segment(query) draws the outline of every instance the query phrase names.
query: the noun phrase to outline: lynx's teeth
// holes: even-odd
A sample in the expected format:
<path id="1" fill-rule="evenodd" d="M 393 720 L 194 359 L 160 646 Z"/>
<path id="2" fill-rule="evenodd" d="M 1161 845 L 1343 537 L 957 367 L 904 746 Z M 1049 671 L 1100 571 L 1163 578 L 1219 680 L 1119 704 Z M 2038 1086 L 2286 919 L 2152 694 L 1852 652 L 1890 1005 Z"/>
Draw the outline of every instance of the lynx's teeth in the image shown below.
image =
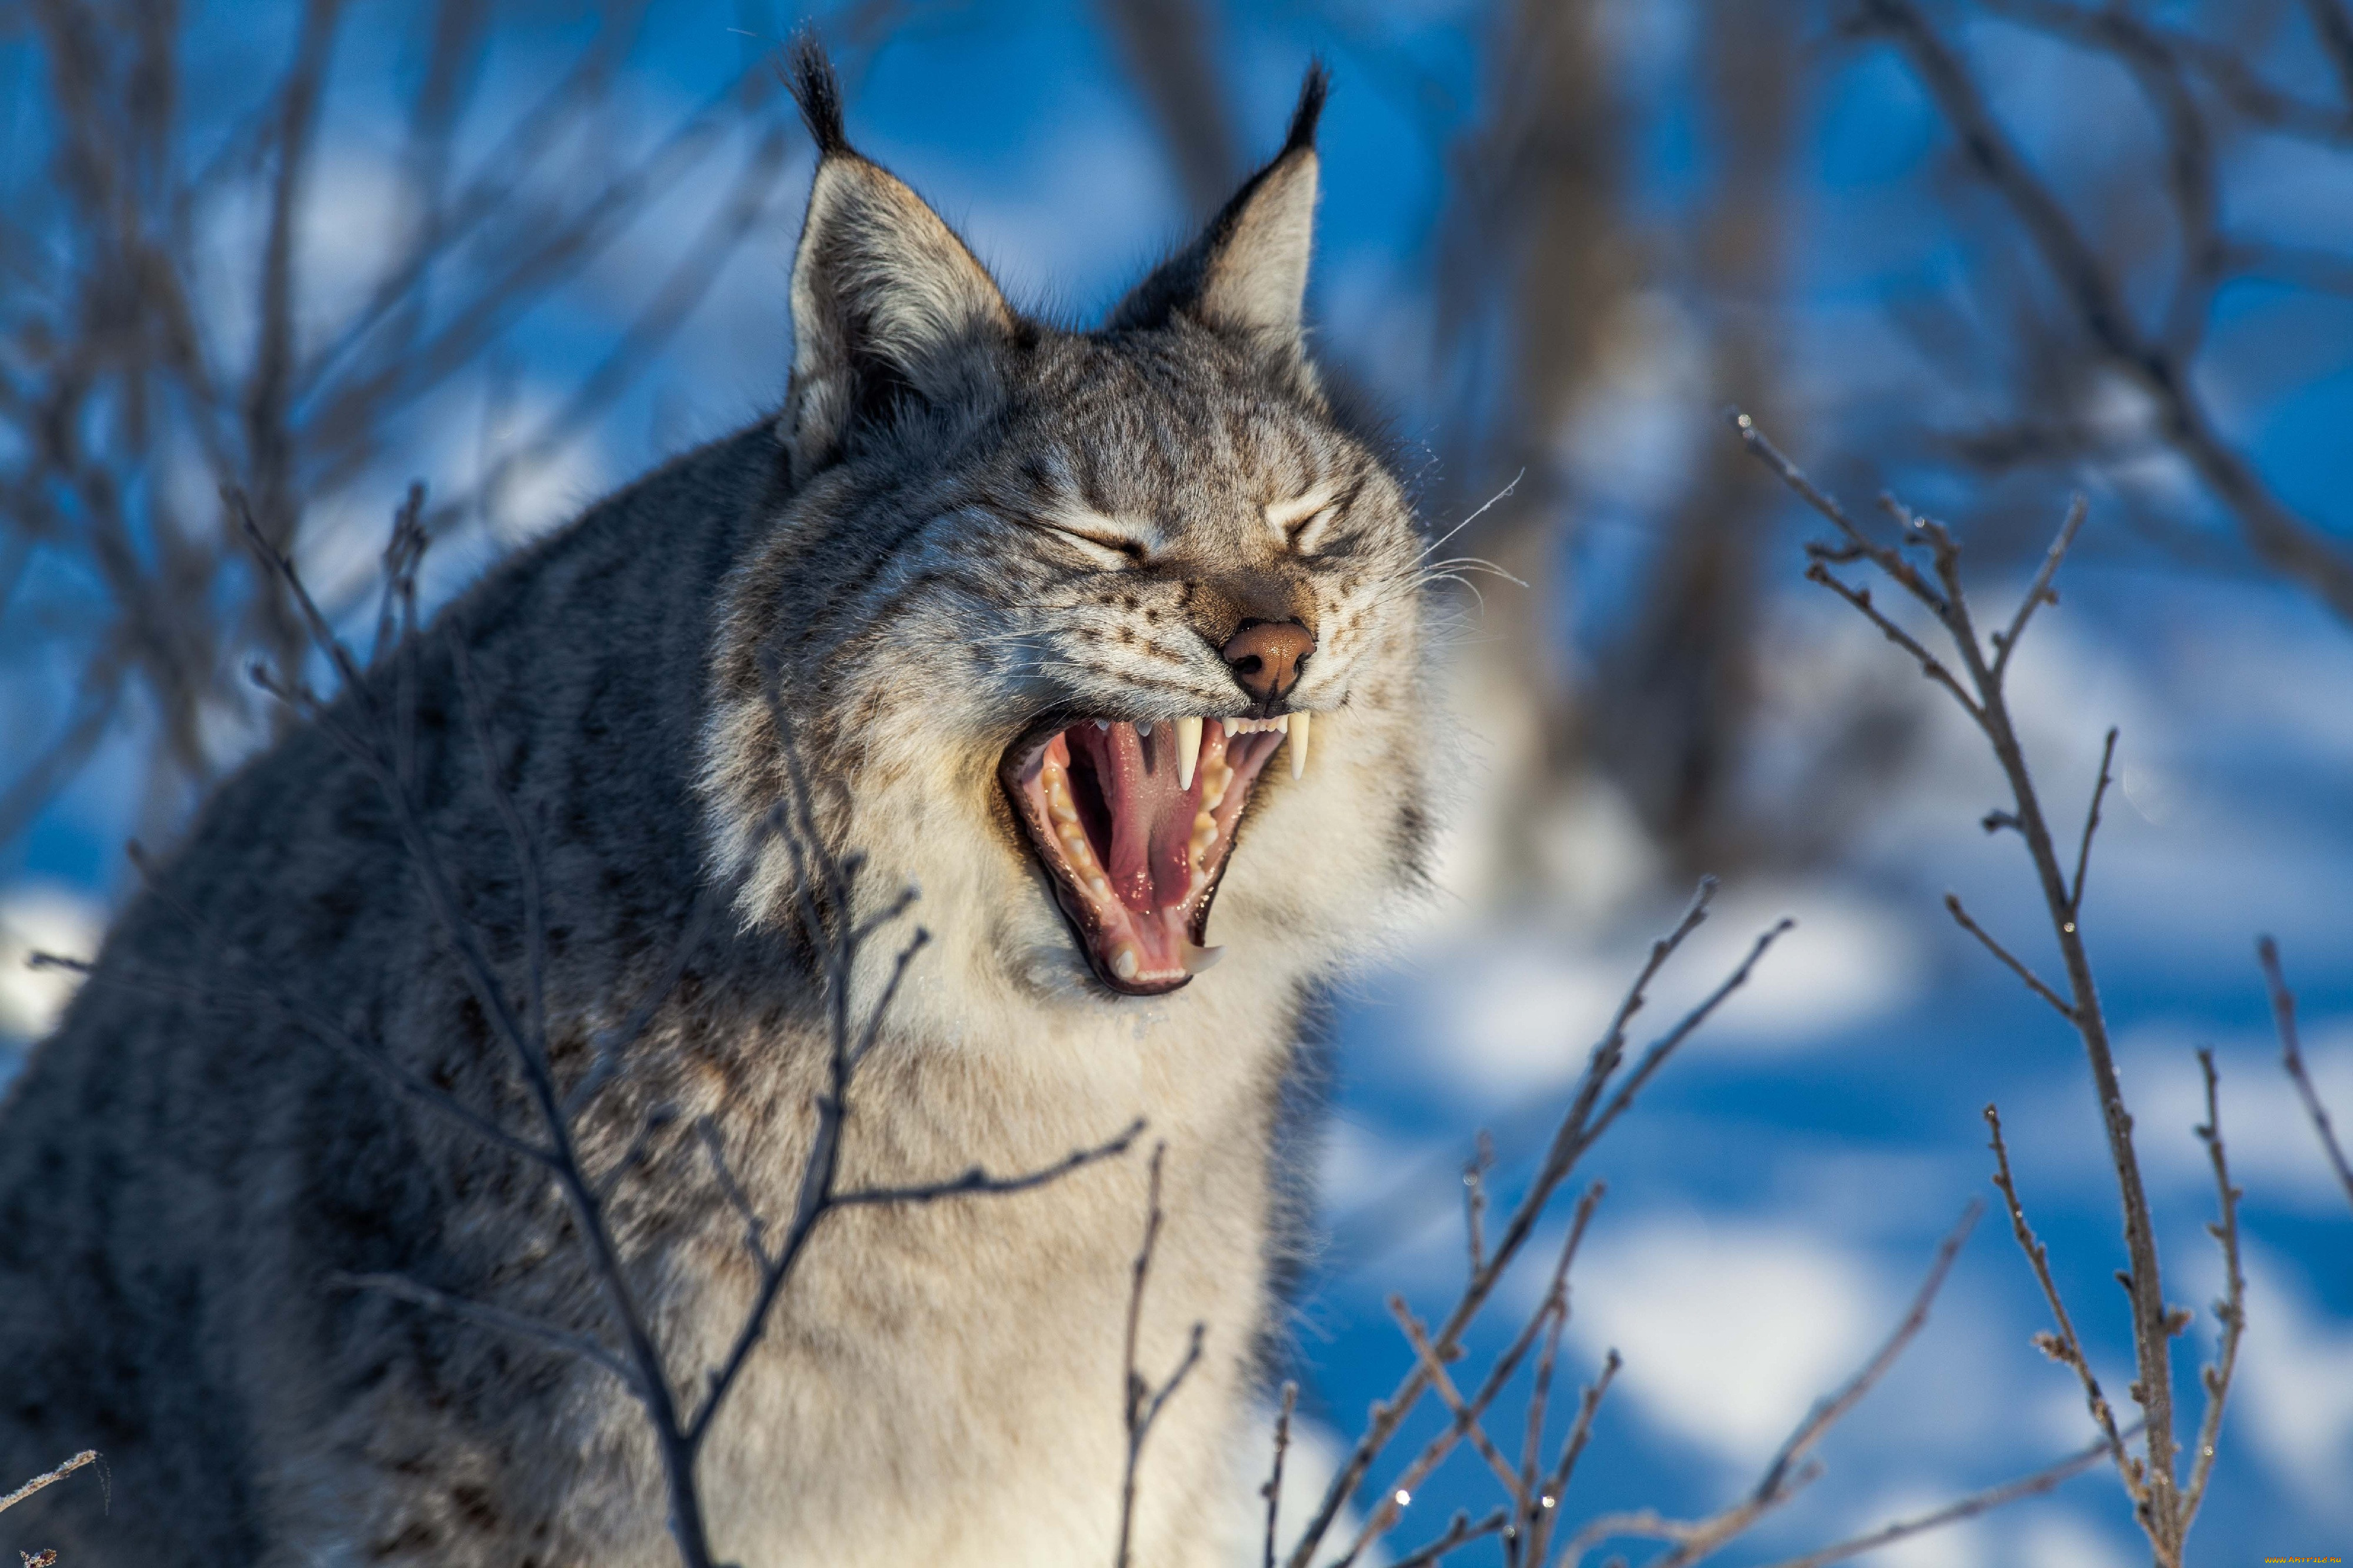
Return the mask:
<path id="1" fill-rule="evenodd" d="M 1201 745 L 1203 731 L 1203 720 L 1198 717 L 1182 717 L 1175 721 L 1175 735 L 1176 742 L 1177 774 L 1180 790 L 1189 790 L 1193 783 Z"/>
<path id="2" fill-rule="evenodd" d="M 1311 715 L 1303 710 L 1289 716 L 1288 733 L 1292 775 L 1295 780 L 1303 777 L 1307 764 L 1310 742 Z"/>
<path id="3" fill-rule="evenodd" d="M 1115 974 L 1122 980 L 1133 980 L 1140 971 L 1141 963 L 1137 949 L 1131 943 L 1121 943 L 1113 958 L 1112 966 Z"/>
<path id="4" fill-rule="evenodd" d="M 1181 959 L 1182 965 L 1188 975 L 1198 975 L 1214 966 L 1225 955 L 1223 947 L 1200 947 L 1187 942 L 1183 944 Z"/>

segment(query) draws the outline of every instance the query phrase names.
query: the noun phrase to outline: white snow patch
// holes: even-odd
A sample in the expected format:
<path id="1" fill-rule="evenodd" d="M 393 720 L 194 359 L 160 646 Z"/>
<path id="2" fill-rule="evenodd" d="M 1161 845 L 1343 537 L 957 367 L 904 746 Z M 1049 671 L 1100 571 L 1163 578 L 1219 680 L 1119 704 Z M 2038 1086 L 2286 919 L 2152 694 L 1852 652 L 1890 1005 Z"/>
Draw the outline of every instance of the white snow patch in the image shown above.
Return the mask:
<path id="1" fill-rule="evenodd" d="M 2286 1482 L 2318 1513 L 2341 1521 L 2353 1521 L 2353 1498 L 2344 1481 L 2353 1471 L 2353 1328 L 2329 1321 L 2309 1297 L 2287 1259 L 2249 1247 L 2246 1255 L 2248 1331 L 2242 1343 L 2234 1394 L 2234 1422 Z"/>
<path id="2" fill-rule="evenodd" d="M 1915 1535 L 1867 1555 L 1863 1560 L 1876 1568 L 1978 1568 L 1993 1560 L 1987 1551 L 1986 1528 L 1980 1520 L 1961 1521 Z M 1841 1536 L 1862 1535 L 1899 1521 L 1925 1516 L 1951 1502 L 1950 1493 L 1924 1487 L 1910 1487 L 1883 1495 L 1868 1508 L 1856 1511 L 1841 1532 Z"/>
<path id="3" fill-rule="evenodd" d="M 2160 1026 L 2133 1030 L 2120 1045 L 2120 1069 L 2139 1135 L 2136 1144 L 2147 1174 L 2189 1193 L 2211 1194 L 2213 1178 L 2209 1154 L 2192 1129 L 2205 1121 L 2203 1079 L 2194 1053 L 2198 1045 L 2214 1044 L 2221 1121 L 2233 1181 L 2272 1204 L 2287 1203 L 2310 1212 L 2341 1212 L 2346 1198 L 2296 1089 L 2283 1069 L 2276 1043 L 2267 1037 L 2215 1042 L 2211 1034 Z M 2342 1146 L 2353 1131 L 2353 1019 L 2306 1020 L 2301 1037 L 2306 1066 Z"/>
<path id="4" fill-rule="evenodd" d="M 1796 921 L 1704 1028 L 1699 1049 L 1716 1045 L 1772 1053 L 1804 1048 L 1904 1007 L 1916 996 L 1925 978 L 1915 926 L 1900 913 L 1861 895 L 1824 884 L 1746 888 L 1723 896 L 1652 986 L 1631 1036 L 1637 1046 L 1669 1028 L 1734 971 L 1761 934 L 1786 914 Z M 1517 1096 L 1558 1086 L 1578 1074 L 1643 963 L 1656 931 L 1627 934 L 1600 949 L 1553 932 L 1490 929 L 1429 952 L 1419 967 L 1428 977 L 1410 1034 L 1430 1069 L 1476 1100 Z"/>
<path id="5" fill-rule="evenodd" d="M 1884 1327 L 1883 1292 L 1867 1264 L 1811 1233 L 1789 1227 L 1680 1215 L 1651 1220 L 1631 1231 L 1589 1237 L 1577 1269 L 1570 1339 L 1596 1361 L 1614 1346 L 1625 1358 L 1621 1389 L 1661 1428 L 1738 1467 L 1765 1461 L 1815 1401 L 1852 1371 Z"/>
<path id="6" fill-rule="evenodd" d="M 50 1032 L 79 986 L 81 976 L 64 969 L 30 967 L 28 961 L 37 951 L 85 960 L 94 958 L 106 927 L 105 907 L 87 895 L 60 884 L 45 880 L 19 882 L 0 892 L 0 1036 L 36 1040 Z"/>

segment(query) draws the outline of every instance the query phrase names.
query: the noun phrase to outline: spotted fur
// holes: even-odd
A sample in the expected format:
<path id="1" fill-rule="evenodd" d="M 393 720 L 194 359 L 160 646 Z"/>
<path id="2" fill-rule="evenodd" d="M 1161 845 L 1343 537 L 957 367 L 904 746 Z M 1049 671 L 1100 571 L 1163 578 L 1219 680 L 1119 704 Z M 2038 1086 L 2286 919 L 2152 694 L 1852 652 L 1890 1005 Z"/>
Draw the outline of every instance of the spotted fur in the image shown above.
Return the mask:
<path id="1" fill-rule="evenodd" d="M 1157 1568 L 1233 1561 L 1251 1498 L 1237 1424 L 1258 1379 L 1287 1227 L 1282 1173 L 1300 1168 L 1299 1029 L 1323 984 L 1363 954 L 1420 873 L 1429 826 L 1416 530 L 1380 451 L 1336 418 L 1301 339 L 1320 74 L 1277 157 L 1097 331 L 1063 330 L 1016 311 L 932 209 L 849 145 L 828 69 L 805 52 L 799 94 L 822 152 L 790 292 L 797 354 L 780 413 L 649 476 L 492 575 L 442 615 L 419 653 L 414 779 L 461 900 L 512 978 L 522 973 L 523 894 L 448 656 L 462 642 L 498 742 L 492 765 L 544 838 L 552 1032 L 560 1072 L 659 975 L 702 889 L 726 889 L 732 909 L 580 1134 L 590 1169 L 610 1171 L 649 1122 L 658 1130 L 613 1189 L 617 1234 L 684 1390 L 718 1359 L 753 1290 L 738 1222 L 690 1127 L 712 1116 L 738 1179 L 765 1214 L 789 1211 L 823 1066 L 821 996 L 787 926 L 795 863 L 756 828 L 786 789 L 784 715 L 836 849 L 864 851 L 876 894 L 913 882 L 932 936 L 852 1093 L 844 1162 L 853 1185 L 1039 1167 L 1145 1115 L 1166 1146 L 1166 1225 L 1143 1321 L 1143 1365 L 1165 1373 L 1199 1321 L 1207 1356 L 1156 1428 L 1145 1467 L 1136 1561 Z M 5 1520 L 78 1564 L 656 1564 L 670 1560 L 657 1474 L 638 1408 L 610 1376 L 553 1352 L 335 1280 L 392 1271 L 591 1335 L 607 1332 L 596 1289 L 546 1184 L 447 1121 L 396 1100 L 303 1024 L 321 1016 L 515 1127 L 529 1117 L 371 782 L 309 726 L 232 778 L 109 940 L 96 973 L 0 1110 L 0 1474 L 34 1471 L 86 1445 L 109 1455 L 113 1488 L 61 1487 Z M 1018 1196 L 839 1213 L 821 1230 L 713 1436 L 702 1473 L 718 1550 L 744 1563 L 1092 1565 L 1109 1557 L 1121 1475 L 1121 1320 L 1145 1205 L 1140 1156 Z M 1317 638 L 1293 702 L 1317 715 L 1306 776 L 1273 768 L 1251 802 L 1209 922 L 1226 962 L 1168 996 L 1121 998 L 1095 982 L 1002 797 L 999 760 L 1040 722 L 1232 713 L 1244 702 L 1217 650 L 1240 620 L 1298 618 Z M 852 991 L 871 1006 L 888 956 L 877 944 Z"/>

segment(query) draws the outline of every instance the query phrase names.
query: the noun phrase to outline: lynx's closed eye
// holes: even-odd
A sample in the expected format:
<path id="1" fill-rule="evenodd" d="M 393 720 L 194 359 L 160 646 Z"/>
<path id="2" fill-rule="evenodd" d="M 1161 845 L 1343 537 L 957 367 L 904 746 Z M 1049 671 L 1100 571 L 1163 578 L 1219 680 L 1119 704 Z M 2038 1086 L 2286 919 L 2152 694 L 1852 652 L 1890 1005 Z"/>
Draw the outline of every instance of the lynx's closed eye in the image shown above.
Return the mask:
<path id="1" fill-rule="evenodd" d="M 1292 550 L 1303 555 L 1314 553 L 1341 509 L 1328 488 L 1320 487 L 1291 500 L 1269 504 L 1263 509 L 1265 520 L 1279 540 Z"/>
<path id="2" fill-rule="evenodd" d="M 1148 562 L 1162 542 L 1156 531 L 1149 526 L 1092 512 L 1063 511 L 1039 515 L 1030 520 L 1035 525 L 1079 547 L 1079 552 L 1107 570 L 1121 570 Z"/>

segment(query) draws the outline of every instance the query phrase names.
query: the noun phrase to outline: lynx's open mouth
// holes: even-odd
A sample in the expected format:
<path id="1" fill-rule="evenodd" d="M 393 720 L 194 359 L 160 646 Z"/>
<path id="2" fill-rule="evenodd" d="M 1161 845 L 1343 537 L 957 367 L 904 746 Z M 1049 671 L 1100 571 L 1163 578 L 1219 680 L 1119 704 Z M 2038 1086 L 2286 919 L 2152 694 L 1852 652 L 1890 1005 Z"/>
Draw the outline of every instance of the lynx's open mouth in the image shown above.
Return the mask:
<path id="1" fill-rule="evenodd" d="M 1009 797 L 1095 973 L 1110 988 L 1149 996 L 1175 990 L 1216 962 L 1221 950 L 1203 946 L 1208 911 L 1253 785 L 1274 752 L 1289 741 L 1295 776 L 1304 771 L 1311 716 L 1302 713 L 1269 719 L 1182 719 L 1160 723 L 1087 721 L 1016 744 L 999 770 Z"/>

